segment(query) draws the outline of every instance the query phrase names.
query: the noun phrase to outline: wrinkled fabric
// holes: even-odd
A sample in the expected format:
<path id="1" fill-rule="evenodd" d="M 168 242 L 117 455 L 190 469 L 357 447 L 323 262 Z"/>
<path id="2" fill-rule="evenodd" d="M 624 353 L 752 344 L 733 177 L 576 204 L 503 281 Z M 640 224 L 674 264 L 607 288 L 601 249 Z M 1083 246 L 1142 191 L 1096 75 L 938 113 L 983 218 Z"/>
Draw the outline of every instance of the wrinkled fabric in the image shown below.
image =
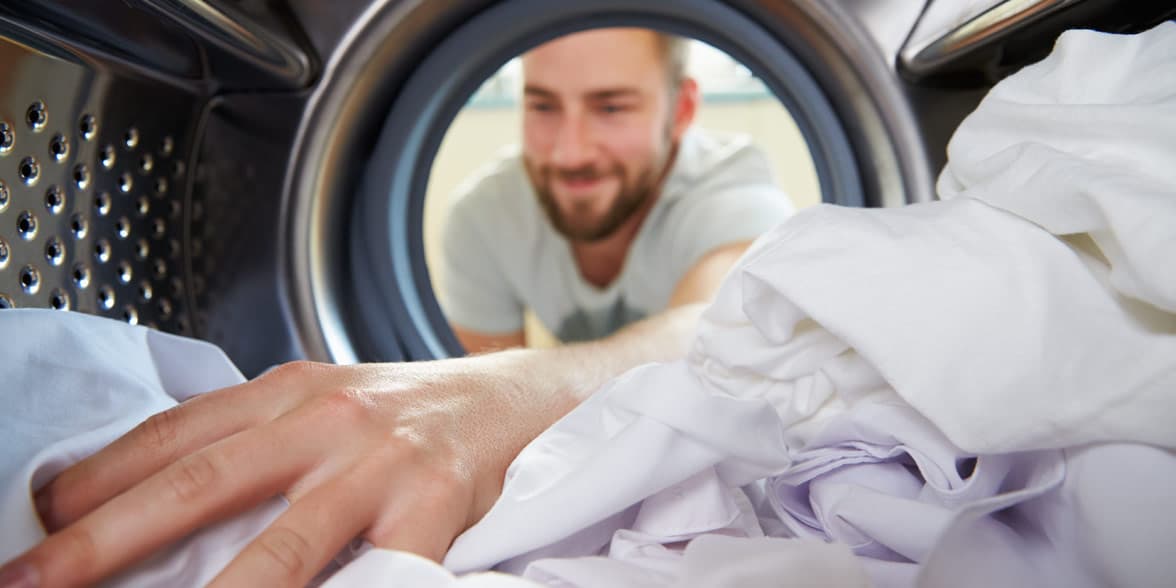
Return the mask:
<path id="1" fill-rule="evenodd" d="M 1146 497 L 1137 487 L 1163 488 L 1172 481 L 1176 376 L 1176 319 L 1170 310 L 1175 209 L 1169 163 L 1176 155 L 1172 129 L 1176 77 L 1157 73 L 1175 62 L 1176 25 L 1166 24 L 1135 38 L 1080 31 L 1065 33 L 1051 57 L 1002 83 L 959 130 L 940 186 L 948 200 L 892 210 L 856 210 L 825 206 L 804 212 L 758 241 L 724 283 L 700 325 L 694 349 L 685 361 L 640 368 L 615 381 L 525 449 L 509 471 L 503 496 L 482 522 L 457 540 L 445 563 L 457 571 L 492 566 L 570 585 L 597 586 L 590 573 L 573 573 L 551 563 L 561 557 L 608 557 L 634 540 L 632 527 L 645 511 L 672 501 L 691 515 L 643 536 L 646 568 L 660 570 L 663 583 L 675 582 L 683 568 L 672 563 L 688 539 L 714 533 L 754 540 L 768 533 L 848 544 L 876 585 L 913 585 L 925 567 L 930 586 L 974 547 L 992 556 L 990 577 L 1042 584 L 1146 583 L 1176 571 L 1164 555 L 1171 501 L 1152 500 L 1155 518 L 1117 525 L 1089 516 L 1070 527 L 1086 539 L 1114 529 L 1116 540 L 1097 543 L 1101 558 L 1087 558 L 1081 574 L 1044 577 L 1042 570 L 1075 565 L 1074 554 L 1093 549 L 1051 528 L 1073 504 L 1050 511 L 1064 495 L 1094 514 Z M 1078 448 L 1119 453 L 1121 467 L 1140 476 L 1129 488 L 1099 485 L 1095 460 Z M 1036 549 L 992 548 L 1020 532 L 1046 534 Z M 1113 138 L 1119 155 L 1095 166 L 1104 155 L 1089 137 Z M 1136 120 L 1129 135 L 1119 134 L 1122 117 L 1097 115 L 1121 106 Z M 741 496 L 753 504 L 758 522 L 731 515 Z M 698 475 L 710 476 L 721 491 L 698 486 Z M 1012 552 L 1031 559 L 1005 562 Z"/>
<path id="2" fill-rule="evenodd" d="M 48 310 L 21 309 L 0 311 L 0 329 L 6 345 L 0 357 L 0 425 L 4 441 L 0 448 L 0 562 L 5 562 L 37 544 L 46 536 L 33 506 L 33 493 L 69 466 L 97 451 L 147 418 L 197 394 L 242 382 L 241 374 L 216 346 L 92 316 Z M 111 585 L 130 587 L 205 585 L 285 508 L 285 501 L 277 497 L 245 513 L 191 535 L 111 581 Z"/>

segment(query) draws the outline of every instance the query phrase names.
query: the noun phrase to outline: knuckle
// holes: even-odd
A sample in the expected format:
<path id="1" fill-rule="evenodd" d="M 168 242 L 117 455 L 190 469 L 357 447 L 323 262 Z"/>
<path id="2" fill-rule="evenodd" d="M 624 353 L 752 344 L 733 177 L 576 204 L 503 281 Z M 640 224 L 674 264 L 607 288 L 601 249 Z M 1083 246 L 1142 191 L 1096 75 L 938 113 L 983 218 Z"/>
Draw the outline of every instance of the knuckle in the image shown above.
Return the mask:
<path id="1" fill-rule="evenodd" d="M 194 500 L 203 496 L 213 487 L 218 476 L 217 468 L 209 457 L 201 453 L 197 453 L 186 457 L 175 464 L 165 475 L 168 486 L 174 498 L 182 502 Z"/>
<path id="2" fill-rule="evenodd" d="M 309 567 L 311 555 L 311 544 L 303 535 L 294 530 L 287 527 L 275 527 L 262 534 L 258 541 L 258 548 L 261 554 L 272 562 L 280 572 L 289 578 L 296 578 L 301 576 Z"/>
<path id="3" fill-rule="evenodd" d="M 64 530 L 53 536 L 56 544 L 53 550 L 55 560 L 68 562 L 70 568 L 78 570 L 92 570 L 98 567 L 98 548 L 93 534 L 86 527 L 76 526 Z"/>
<path id="4" fill-rule="evenodd" d="M 146 419 L 140 426 L 141 435 L 145 436 L 148 442 L 157 447 L 171 447 L 179 437 L 179 419 L 177 414 L 179 406 L 155 414 Z"/>
<path id="5" fill-rule="evenodd" d="M 269 370 L 263 377 L 281 380 L 301 379 L 318 370 L 322 364 L 306 360 L 297 360 L 282 364 Z"/>
<path id="6" fill-rule="evenodd" d="M 353 424 L 361 422 L 366 418 L 373 405 L 373 401 L 367 393 L 353 388 L 336 388 L 320 397 L 320 409 L 326 413 L 326 417 L 333 420 Z"/>

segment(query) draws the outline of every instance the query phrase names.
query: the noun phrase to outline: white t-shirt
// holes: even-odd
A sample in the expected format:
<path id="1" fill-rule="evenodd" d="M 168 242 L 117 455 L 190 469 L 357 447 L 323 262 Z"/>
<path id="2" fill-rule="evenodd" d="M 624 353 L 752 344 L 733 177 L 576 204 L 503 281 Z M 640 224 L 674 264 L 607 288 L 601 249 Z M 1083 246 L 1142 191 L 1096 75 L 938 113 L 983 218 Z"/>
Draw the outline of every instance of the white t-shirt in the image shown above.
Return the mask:
<path id="1" fill-rule="evenodd" d="M 722 245 L 753 239 L 792 215 L 792 203 L 775 183 L 767 158 L 743 135 L 720 134 L 693 128 L 684 135 L 674 164 L 655 205 L 640 228 L 617 279 L 602 289 L 582 279 L 569 244 L 552 226 L 539 205 L 518 150 L 490 165 L 458 194 L 444 231 L 442 264 L 443 288 L 440 298 L 449 321 L 466 329 L 486 333 L 508 333 L 523 329 L 523 311 L 529 308 L 554 335 L 564 342 L 591 340 L 607 335 L 627 324 L 663 310 L 679 280 L 703 255 Z"/>

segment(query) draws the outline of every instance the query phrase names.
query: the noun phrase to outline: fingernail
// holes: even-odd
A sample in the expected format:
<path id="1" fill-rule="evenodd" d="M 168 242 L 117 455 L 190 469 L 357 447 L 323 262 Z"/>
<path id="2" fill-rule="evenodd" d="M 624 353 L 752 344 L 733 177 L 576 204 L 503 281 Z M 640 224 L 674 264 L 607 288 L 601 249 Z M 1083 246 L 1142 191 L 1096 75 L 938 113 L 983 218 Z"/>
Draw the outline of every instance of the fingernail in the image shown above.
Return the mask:
<path id="1" fill-rule="evenodd" d="M 10 565 L 0 569 L 0 588 L 37 588 L 39 581 L 39 575 L 35 567 L 28 563 L 18 563 L 20 564 Z"/>

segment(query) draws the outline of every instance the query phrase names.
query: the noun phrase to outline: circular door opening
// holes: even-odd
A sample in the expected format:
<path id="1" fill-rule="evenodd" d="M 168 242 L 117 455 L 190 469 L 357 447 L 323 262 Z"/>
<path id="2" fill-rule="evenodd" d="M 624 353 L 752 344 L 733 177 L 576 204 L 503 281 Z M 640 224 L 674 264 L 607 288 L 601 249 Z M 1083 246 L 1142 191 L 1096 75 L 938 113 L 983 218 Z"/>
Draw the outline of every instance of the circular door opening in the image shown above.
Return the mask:
<path id="1" fill-rule="evenodd" d="M 376 69 L 383 71 L 384 84 L 328 84 L 308 120 L 311 125 L 326 118 L 335 122 L 330 131 L 306 132 L 299 156 L 308 163 L 292 194 L 298 208 L 290 217 L 291 274 L 297 324 L 311 353 L 338 362 L 435 358 L 462 354 L 433 293 L 423 245 L 424 201 L 432 163 L 449 124 L 485 80 L 509 60 L 531 48 L 569 33 L 595 28 L 640 27 L 696 39 L 727 53 L 754 74 L 790 112 L 812 155 L 824 202 L 850 206 L 868 206 L 897 201 L 927 200 L 931 185 L 918 147 L 897 144 L 912 133 L 886 131 L 910 123 L 895 89 L 885 86 L 878 55 L 871 54 L 847 18 L 844 31 L 829 24 L 842 22 L 822 2 L 798 2 L 782 8 L 771 3 L 695 0 L 636 7 L 627 2 L 600 0 L 569 3 L 519 0 L 496 3 L 475 14 L 449 15 L 449 26 L 437 25 L 418 60 L 399 37 L 391 49 L 377 40 L 392 30 L 408 30 L 412 15 L 384 15 L 396 22 L 368 22 L 373 39 L 359 38 L 351 71 L 359 81 Z M 378 133 L 362 130 L 376 119 L 383 123 Z"/>

